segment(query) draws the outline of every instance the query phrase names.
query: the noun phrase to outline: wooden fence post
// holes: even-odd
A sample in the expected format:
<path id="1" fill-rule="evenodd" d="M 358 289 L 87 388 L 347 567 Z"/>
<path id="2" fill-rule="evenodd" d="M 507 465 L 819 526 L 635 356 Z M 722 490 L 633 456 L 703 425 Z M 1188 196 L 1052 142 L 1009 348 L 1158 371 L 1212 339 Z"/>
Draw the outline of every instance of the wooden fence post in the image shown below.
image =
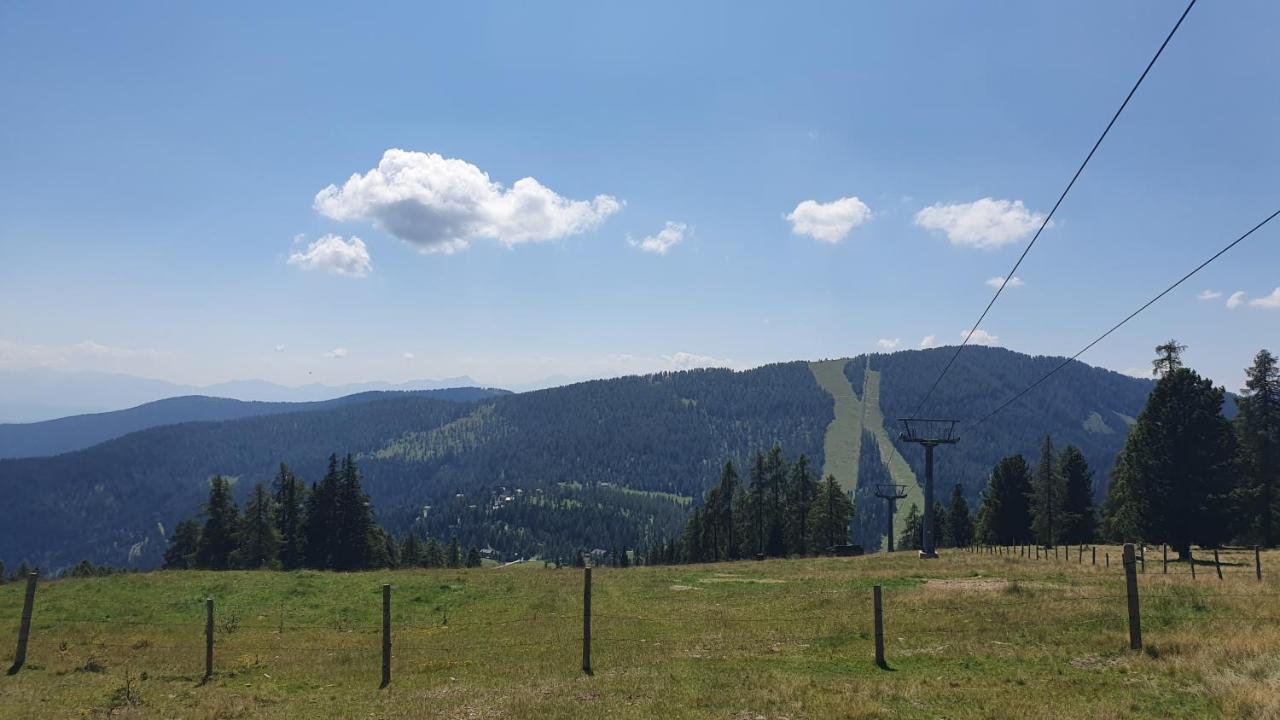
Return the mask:
<path id="1" fill-rule="evenodd" d="M 1141 542 L 1139 546 L 1139 560 L 1142 574 L 1145 574 L 1145 542 Z"/>
<path id="2" fill-rule="evenodd" d="M 1104 552 L 1105 567 L 1109 568 L 1109 552 Z"/>
<path id="3" fill-rule="evenodd" d="M 1163 569 L 1162 573 L 1167 575 L 1168 561 L 1167 552 L 1168 548 L 1167 543 L 1162 544 L 1162 553 Z"/>
<path id="4" fill-rule="evenodd" d="M 1221 580 L 1223 579 L 1221 566 L 1218 547 L 1215 547 L 1213 553 L 1214 551 L 1214 557 L 1215 567 L 1218 579 Z"/>
<path id="5" fill-rule="evenodd" d="M 882 598 L 882 589 L 880 585 L 874 585 L 873 591 L 874 632 L 875 652 L 875 661 L 878 668 L 888 669 L 884 653 L 883 617 Z"/>
<path id="6" fill-rule="evenodd" d="M 1035 546 L 1035 559 L 1038 560 L 1040 559 L 1040 548 L 1038 544 L 1038 542 Z"/>
<path id="7" fill-rule="evenodd" d="M 1091 548 L 1091 565 L 1096 567 L 1096 545 Z"/>
<path id="8" fill-rule="evenodd" d="M 382 673 L 380 689 L 384 689 L 389 686 L 391 679 L 391 584 L 383 584 L 382 589 Z"/>
<path id="9" fill-rule="evenodd" d="M 1256 545 L 1254 546 L 1255 562 L 1255 570 L 1256 578 L 1260 583 L 1262 580 L 1262 572 L 1260 560 L 1260 547 Z"/>
<path id="10" fill-rule="evenodd" d="M 214 601 L 211 597 L 206 599 L 206 622 L 205 629 L 206 641 L 205 664 L 205 673 L 202 682 L 208 682 L 213 677 L 214 653 Z"/>
<path id="11" fill-rule="evenodd" d="M 1123 562 L 1126 578 L 1126 582 L 1130 643 L 1130 649 L 1139 651 L 1142 647 L 1139 604 L 1134 551 L 1134 544 L 1126 543 L 1123 549 Z"/>
<path id="12" fill-rule="evenodd" d="M 38 571 L 33 571 L 28 574 L 18 638 L 14 661 L 7 674 L 14 675 L 22 668 L 25 663 L 29 639 L 31 622 L 38 576 Z"/>
<path id="13" fill-rule="evenodd" d="M 591 650 L 591 586 L 592 568 L 588 565 L 584 570 L 583 611 L 583 636 L 582 669 L 585 674 L 592 675 L 590 654 Z"/>
<path id="14" fill-rule="evenodd" d="M 1191 575 L 1194 580 L 1196 577 L 1196 573 L 1194 560 L 1193 551 L 1190 545 L 1188 545 L 1187 554 L 1188 561 L 1190 566 Z"/>

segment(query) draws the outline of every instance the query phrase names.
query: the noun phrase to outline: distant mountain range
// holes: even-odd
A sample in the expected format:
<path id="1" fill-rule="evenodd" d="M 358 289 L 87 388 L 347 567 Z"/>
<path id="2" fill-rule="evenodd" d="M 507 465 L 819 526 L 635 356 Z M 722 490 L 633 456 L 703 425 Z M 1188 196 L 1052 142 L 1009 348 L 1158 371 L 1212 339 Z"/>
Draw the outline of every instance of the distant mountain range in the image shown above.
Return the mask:
<path id="1" fill-rule="evenodd" d="M 0 460 L 0 495 L 12 511 L 0 525 L 0 558 L 12 567 L 23 559 L 55 571 L 85 558 L 118 566 L 156 567 L 173 523 L 198 513 L 213 473 L 232 477 L 240 499 L 258 482 L 270 482 L 280 462 L 288 462 L 307 483 L 320 479 L 330 452 L 355 454 L 380 522 L 397 535 L 407 531 L 496 549 L 505 556 L 568 557 L 575 547 L 636 547 L 679 532 L 693 503 L 715 482 L 726 458 L 745 466 L 754 450 L 780 443 L 788 456 L 807 454 L 815 467 L 831 473 L 860 499 L 861 535 L 874 542 L 884 517 L 876 518 L 872 483 L 913 483 L 922 474 L 920 448 L 900 443 L 897 418 L 909 414 L 954 349 L 940 348 L 812 363 L 791 362 L 742 371 L 707 369 L 591 381 L 546 390 L 454 401 L 412 393 L 214 422 L 188 422 L 137 431 L 79 451 L 49 457 Z M 1044 435 L 1080 446 L 1095 472 L 1096 494 L 1102 495 L 1115 457 L 1154 383 L 1074 362 L 1048 382 L 975 429 L 961 424 L 961 442 L 938 452 L 937 474 L 940 495 L 958 484 L 974 504 L 995 461 L 1014 452 L 1033 458 Z M 1058 358 L 1029 356 L 998 348 L 972 347 L 962 354 L 925 409 L 931 415 L 973 421 L 1062 361 Z"/>

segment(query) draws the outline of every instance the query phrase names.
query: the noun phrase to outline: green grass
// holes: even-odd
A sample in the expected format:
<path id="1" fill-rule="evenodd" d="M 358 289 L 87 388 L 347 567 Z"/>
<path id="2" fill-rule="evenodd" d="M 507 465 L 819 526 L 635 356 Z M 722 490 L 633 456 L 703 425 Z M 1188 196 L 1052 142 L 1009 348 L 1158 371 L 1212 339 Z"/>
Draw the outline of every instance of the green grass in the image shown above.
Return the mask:
<path id="1" fill-rule="evenodd" d="M 909 554 L 593 571 L 594 677 L 580 673 L 582 571 L 541 568 L 333 573 L 169 572 L 41 583 L 28 664 L 16 677 L 0 677 L 0 717 L 332 718 L 343 717 L 541 718 L 1142 718 L 1277 717 L 1280 705 L 1280 582 L 1254 582 L 1245 558 L 1234 558 L 1225 582 L 1204 567 L 1197 581 L 1176 567 L 1164 576 L 1148 556 L 1148 573 L 1140 577 L 1147 653 L 1128 651 L 1123 584 L 1117 561 L 1109 569 L 1061 560 L 1032 560 L 946 551 L 939 561 L 920 562 Z M 394 672 L 391 688 L 379 691 L 381 586 L 393 584 Z M 10 662 L 23 588 L 0 585 L 0 661 Z M 884 588 L 888 672 L 872 665 L 871 586 Z M 203 599 L 216 598 L 216 677 L 203 685 Z M 1263 565 L 1280 573 L 1280 553 L 1268 553 Z"/>
<path id="2" fill-rule="evenodd" d="M 820 387 L 834 398 L 834 416 L 826 431 L 824 438 L 824 457 L 823 476 L 834 475 L 846 491 L 853 491 L 857 488 L 863 412 L 862 402 L 855 393 L 844 373 L 848 359 L 810 362 L 810 369 Z"/>

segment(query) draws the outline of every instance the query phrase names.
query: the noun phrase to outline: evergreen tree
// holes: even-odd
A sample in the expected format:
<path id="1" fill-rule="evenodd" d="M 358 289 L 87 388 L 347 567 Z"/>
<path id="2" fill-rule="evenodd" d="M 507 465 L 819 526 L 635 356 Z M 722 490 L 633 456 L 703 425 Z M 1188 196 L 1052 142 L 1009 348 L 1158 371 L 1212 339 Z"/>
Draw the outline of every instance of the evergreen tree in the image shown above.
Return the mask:
<path id="1" fill-rule="evenodd" d="M 1160 377 L 1170 374 L 1183 366 L 1181 356 L 1186 347 L 1175 340 L 1171 340 L 1166 343 L 1156 347 L 1157 357 L 1152 363 L 1153 367 L 1153 375 Z"/>
<path id="2" fill-rule="evenodd" d="M 1059 456 L 1058 473 L 1063 483 L 1063 501 L 1061 517 L 1061 536 L 1059 541 L 1065 544 L 1076 544 L 1091 543 L 1095 539 L 1096 523 L 1096 513 L 1093 500 L 1093 473 L 1080 449 L 1073 445 L 1068 445 Z"/>
<path id="3" fill-rule="evenodd" d="M 811 550 L 811 535 L 809 523 L 809 515 L 814 500 L 819 492 L 819 485 L 810 472 L 808 458 L 802 454 L 792 466 L 786 490 L 785 542 L 788 554 L 804 555 Z"/>
<path id="4" fill-rule="evenodd" d="M 403 567 L 417 567 L 424 564 L 424 554 L 422 545 L 419 541 L 415 533 L 411 530 L 405 537 L 400 548 L 400 565 Z"/>
<path id="5" fill-rule="evenodd" d="M 1258 352 L 1251 367 L 1247 369 L 1246 385 L 1237 399 L 1239 411 L 1235 424 L 1239 444 L 1238 457 L 1240 480 L 1236 495 L 1242 535 L 1268 547 L 1274 547 L 1280 539 L 1280 371 L 1277 367 L 1277 359 L 1267 349 Z"/>
<path id="6" fill-rule="evenodd" d="M 305 566 L 315 569 L 330 569 L 335 567 L 336 552 L 335 552 L 338 499 L 340 479 L 336 454 L 331 454 L 328 464 L 328 468 L 321 482 L 317 485 L 313 485 L 305 500 L 304 536 L 305 540 L 304 548 Z"/>
<path id="7" fill-rule="evenodd" d="M 964 496 L 961 485 L 955 484 L 946 512 L 948 535 L 946 539 L 948 546 L 961 548 L 969 546 L 973 540 L 974 532 L 973 521 L 967 501 Z"/>
<path id="8" fill-rule="evenodd" d="M 475 546 L 471 546 L 467 552 L 465 564 L 467 568 L 478 568 L 482 566 L 482 560 L 479 551 Z"/>
<path id="9" fill-rule="evenodd" d="M 950 528 L 948 526 L 948 516 L 946 510 L 943 505 L 939 500 L 935 500 L 933 514 L 934 521 L 933 534 L 935 548 L 940 547 L 948 547 L 951 534 Z"/>
<path id="10" fill-rule="evenodd" d="M 231 554 L 236 550 L 239 521 L 238 509 L 232 497 L 229 482 L 219 474 L 211 480 L 209 498 L 204 508 L 206 520 L 200 536 L 195 558 L 197 567 L 202 569 L 223 570 L 230 568 Z"/>
<path id="11" fill-rule="evenodd" d="M 750 475 L 750 485 L 747 496 L 748 508 L 748 536 L 750 540 L 751 555 L 763 556 L 767 549 L 766 521 L 768 501 L 768 474 L 764 452 L 757 451 L 754 455 Z"/>
<path id="12" fill-rule="evenodd" d="M 373 529 L 373 543 L 371 549 L 371 555 L 367 567 L 395 569 L 401 567 L 400 550 L 399 546 L 392 535 L 386 532 L 376 524 Z"/>
<path id="13" fill-rule="evenodd" d="M 1235 481 L 1235 444 L 1231 424 L 1221 415 L 1225 391 L 1186 367 L 1177 367 L 1163 376 L 1157 383 L 1129 435 L 1117 461 L 1104 507 L 1105 523 L 1110 534 L 1121 539 L 1170 544 L 1181 555 L 1193 544 L 1214 545 L 1226 537 L 1230 494 Z"/>
<path id="14" fill-rule="evenodd" d="M 736 520 L 735 511 L 739 509 L 741 504 L 741 493 L 737 470 L 731 461 L 727 461 L 723 467 L 719 484 L 716 490 L 716 499 L 713 507 L 716 530 L 716 558 L 736 559 L 741 556 L 739 545 L 740 539 L 735 531 Z"/>
<path id="15" fill-rule="evenodd" d="M 1029 500 L 1031 493 L 1031 473 L 1025 459 L 1019 454 L 1001 460 L 992 471 L 987 487 L 982 494 L 978 523 L 979 542 L 994 545 L 1008 545 L 1026 542 L 1032 538 L 1030 505 Z"/>
<path id="16" fill-rule="evenodd" d="M 163 569 L 182 570 L 195 568 L 195 558 L 199 543 L 201 527 L 194 519 L 187 519 L 178 523 L 170 539 L 170 543 L 164 555 Z M 0 571 L 0 577 L 4 572 Z"/>
<path id="17" fill-rule="evenodd" d="M 281 567 L 286 570 L 301 568 L 305 560 L 305 541 L 304 528 L 305 506 L 305 484 L 294 475 L 287 465 L 281 463 L 274 485 L 275 519 L 280 541 L 279 559 Z"/>
<path id="18" fill-rule="evenodd" d="M 463 564 L 463 559 L 460 544 L 458 539 L 455 535 L 450 541 L 447 552 L 447 567 L 452 568 L 460 568 Z"/>
<path id="19" fill-rule="evenodd" d="M 1040 458 L 1032 478 L 1032 488 L 1030 508 L 1032 517 L 1032 528 L 1036 541 L 1043 546 L 1049 547 L 1058 543 L 1061 535 L 1063 502 L 1065 494 L 1062 485 L 1062 479 L 1058 472 L 1055 453 L 1051 437 L 1046 435 L 1041 445 Z"/>
<path id="20" fill-rule="evenodd" d="M 5 574 L 5 566 L 3 562 L 4 561 L 0 561 L 0 585 L 2 585 L 6 582 L 7 578 Z"/>
<path id="21" fill-rule="evenodd" d="M 784 506 L 785 502 L 785 492 L 789 467 L 778 444 L 770 450 L 765 462 L 767 494 L 766 517 L 766 553 L 775 557 L 784 556 L 787 551 L 785 536 L 786 515 Z"/>
<path id="22" fill-rule="evenodd" d="M 349 571 L 385 564 L 386 559 L 380 563 L 375 560 L 384 554 L 385 544 L 378 531 L 367 496 L 362 489 L 357 468 L 352 456 L 348 453 L 343 459 L 338 485 L 334 531 L 335 539 L 333 569 Z"/>
<path id="23" fill-rule="evenodd" d="M 922 548 L 923 528 L 923 520 L 918 506 L 913 502 L 905 518 L 901 532 L 896 545 L 897 550 L 918 550 Z"/>
<path id="24" fill-rule="evenodd" d="M 814 553 L 821 553 L 832 547 L 847 544 L 849 535 L 849 524 L 854 511 L 853 503 L 833 475 L 828 475 L 810 506 L 809 525 L 812 535 L 811 548 Z"/>
<path id="25" fill-rule="evenodd" d="M 437 540 L 433 538 L 429 539 L 423 552 L 423 558 L 422 563 L 424 567 L 431 568 L 442 568 L 446 566 L 446 560 L 444 552 Z"/>
<path id="26" fill-rule="evenodd" d="M 279 569 L 280 537 L 275 525 L 276 514 L 271 495 L 263 484 L 259 483 L 254 489 L 246 505 L 238 537 L 238 546 L 231 556 L 231 566 L 244 569 Z"/>

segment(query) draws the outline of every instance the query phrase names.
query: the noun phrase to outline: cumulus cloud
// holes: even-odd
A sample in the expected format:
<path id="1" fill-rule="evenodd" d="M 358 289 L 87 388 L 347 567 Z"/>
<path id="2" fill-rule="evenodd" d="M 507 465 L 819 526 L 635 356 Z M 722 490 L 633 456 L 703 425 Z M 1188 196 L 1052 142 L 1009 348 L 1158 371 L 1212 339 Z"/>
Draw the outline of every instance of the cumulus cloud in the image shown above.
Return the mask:
<path id="1" fill-rule="evenodd" d="M 665 255 L 670 248 L 684 241 L 687 229 L 686 224 L 668 221 L 663 229 L 655 235 L 648 236 L 640 240 L 634 240 L 628 236 L 627 241 L 631 246 L 647 252 Z"/>
<path id="2" fill-rule="evenodd" d="M 884 338 L 877 340 L 877 347 L 882 350 L 890 351 L 898 348 L 901 344 L 901 338 L 889 339 L 882 339 Z"/>
<path id="3" fill-rule="evenodd" d="M 792 224 L 792 233 L 799 235 L 805 235 L 827 243 L 835 244 L 840 242 L 856 227 L 871 219 L 872 213 L 869 207 L 855 196 L 841 198 L 827 203 L 820 203 L 813 200 L 802 201 L 784 218 Z"/>
<path id="4" fill-rule="evenodd" d="M 969 340 L 969 344 L 980 345 L 994 346 L 999 344 L 999 337 L 991 334 L 984 330 L 979 329 L 974 331 Z M 961 331 L 960 335 L 962 339 L 968 336 L 968 331 Z"/>
<path id="5" fill-rule="evenodd" d="M 323 354 L 324 358 L 337 359 L 343 359 L 349 357 L 349 352 L 346 348 L 338 347 Z"/>
<path id="6" fill-rule="evenodd" d="M 1204 301 L 1209 301 L 1218 299 L 1222 297 L 1223 293 L 1219 291 L 1204 290 L 1196 296 L 1198 299 Z"/>
<path id="7" fill-rule="evenodd" d="M 1240 306 L 1244 301 L 1247 294 L 1243 291 L 1236 291 L 1230 295 L 1226 302 L 1226 307 L 1229 309 L 1234 309 Z"/>
<path id="8" fill-rule="evenodd" d="M 679 369 L 686 369 L 704 367 L 731 367 L 732 361 L 725 359 L 721 359 L 682 351 L 662 356 L 664 360 Z"/>
<path id="9" fill-rule="evenodd" d="M 936 335 L 932 334 L 923 337 L 919 344 L 919 349 L 927 349 L 939 346 L 938 345 Z"/>
<path id="10" fill-rule="evenodd" d="M 365 243 L 358 237 L 352 236 L 349 242 L 340 236 L 328 234 L 308 244 L 305 250 L 292 253 L 288 259 L 288 264 L 299 267 L 304 270 L 318 270 L 341 276 L 361 278 L 367 276 L 372 269 L 371 259 Z"/>
<path id="11" fill-rule="evenodd" d="M 509 188 L 491 180 L 487 174 L 471 163 L 437 154 L 387 149 L 377 167 L 364 174 L 353 174 L 341 188 L 331 184 L 316 195 L 313 207 L 324 216 L 340 221 L 370 220 L 379 228 L 425 252 L 452 253 L 467 248 L 473 239 L 492 238 L 509 247 L 528 242 L 554 240 L 591 230 L 622 208 L 623 202 L 609 195 L 598 195 L 591 201 L 572 200 L 559 195 L 530 176 L 517 181 Z"/>
<path id="12" fill-rule="evenodd" d="M 1035 230 L 1044 220 L 1044 216 L 1030 211 L 1019 201 L 999 200 L 988 197 L 970 203 L 948 204 L 936 204 L 918 211 L 914 222 L 925 229 L 943 232 L 953 245 L 990 249 L 994 249 L 1020 240 Z"/>
<path id="13" fill-rule="evenodd" d="M 996 289 L 1000 288 L 1005 279 L 1004 276 L 997 276 L 989 279 L 985 282 L 986 286 Z M 1015 288 L 1024 286 L 1024 281 L 1020 278 L 1014 275 L 1008 282 L 1006 286 L 1008 288 Z"/>
<path id="14" fill-rule="evenodd" d="M 1259 307 L 1266 309 L 1280 309 L 1280 287 L 1278 287 L 1269 295 L 1248 301 L 1250 306 Z"/>

